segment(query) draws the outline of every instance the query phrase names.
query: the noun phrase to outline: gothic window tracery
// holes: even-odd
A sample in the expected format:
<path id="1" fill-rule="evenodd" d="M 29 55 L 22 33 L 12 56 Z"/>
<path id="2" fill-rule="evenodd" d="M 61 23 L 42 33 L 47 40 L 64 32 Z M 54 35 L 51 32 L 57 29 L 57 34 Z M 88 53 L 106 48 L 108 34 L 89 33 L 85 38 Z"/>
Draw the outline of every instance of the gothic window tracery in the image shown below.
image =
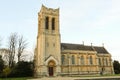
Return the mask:
<path id="1" fill-rule="evenodd" d="M 101 59 L 99 57 L 98 62 L 99 60 L 99 65 L 101 65 Z"/>
<path id="2" fill-rule="evenodd" d="M 106 66 L 108 66 L 108 61 L 106 57 Z"/>
<path id="3" fill-rule="evenodd" d="M 72 64 L 75 64 L 75 58 L 73 54 L 72 57 Z"/>
<path id="4" fill-rule="evenodd" d="M 63 55 L 61 56 L 62 62 L 63 65 L 65 62 L 65 55 Z"/>
<path id="5" fill-rule="evenodd" d="M 89 58 L 90 64 L 90 65 L 93 64 L 93 59 L 91 55 Z"/>
<path id="6" fill-rule="evenodd" d="M 81 56 L 81 64 L 84 65 L 84 58 L 85 57 Z"/>

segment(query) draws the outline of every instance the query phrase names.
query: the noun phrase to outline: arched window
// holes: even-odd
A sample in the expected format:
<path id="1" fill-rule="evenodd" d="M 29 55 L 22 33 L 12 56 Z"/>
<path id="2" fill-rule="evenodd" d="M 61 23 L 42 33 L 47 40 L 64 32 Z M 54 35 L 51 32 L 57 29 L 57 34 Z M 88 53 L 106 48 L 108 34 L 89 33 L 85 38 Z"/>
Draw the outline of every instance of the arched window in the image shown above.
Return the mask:
<path id="1" fill-rule="evenodd" d="M 99 60 L 99 65 L 101 65 L 101 59 L 99 57 L 98 62 Z"/>
<path id="2" fill-rule="evenodd" d="M 106 60 L 103 56 L 103 66 L 107 65 L 106 64 Z"/>
<path id="3" fill-rule="evenodd" d="M 45 29 L 49 29 L 49 17 L 45 17 Z"/>
<path id="4" fill-rule="evenodd" d="M 109 57 L 109 64 L 111 67 L 111 59 Z"/>
<path id="5" fill-rule="evenodd" d="M 75 64 L 75 58 L 73 54 L 72 57 L 72 64 Z"/>
<path id="6" fill-rule="evenodd" d="M 93 60 L 91 55 L 89 58 L 90 64 L 90 65 L 93 64 Z"/>
<path id="7" fill-rule="evenodd" d="M 55 30 L 55 18 L 52 18 L 52 30 Z"/>
<path id="8" fill-rule="evenodd" d="M 62 64 L 66 63 L 65 62 L 65 55 L 63 55 L 61 56 Z"/>
<path id="9" fill-rule="evenodd" d="M 85 57 L 81 56 L 81 64 L 84 65 L 84 58 Z"/>
<path id="10" fill-rule="evenodd" d="M 108 61 L 106 57 L 106 66 L 108 66 Z"/>

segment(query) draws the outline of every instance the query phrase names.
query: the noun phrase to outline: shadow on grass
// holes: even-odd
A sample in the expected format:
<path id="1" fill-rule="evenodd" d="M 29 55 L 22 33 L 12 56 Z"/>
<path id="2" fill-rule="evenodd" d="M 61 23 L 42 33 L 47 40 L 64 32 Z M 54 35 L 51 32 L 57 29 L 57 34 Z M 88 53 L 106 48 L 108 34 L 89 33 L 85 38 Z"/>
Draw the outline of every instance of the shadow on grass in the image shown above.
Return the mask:
<path id="1" fill-rule="evenodd" d="M 25 77 L 23 78 L 0 78 L 0 80 L 22 80 L 33 79 L 29 77 Z"/>

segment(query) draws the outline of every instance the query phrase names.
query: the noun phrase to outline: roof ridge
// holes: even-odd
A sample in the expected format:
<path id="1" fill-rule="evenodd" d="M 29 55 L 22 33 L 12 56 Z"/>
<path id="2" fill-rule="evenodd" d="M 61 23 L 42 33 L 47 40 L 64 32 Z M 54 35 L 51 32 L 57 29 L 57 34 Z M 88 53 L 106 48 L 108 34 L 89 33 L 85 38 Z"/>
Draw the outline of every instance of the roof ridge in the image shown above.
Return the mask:
<path id="1" fill-rule="evenodd" d="M 87 45 L 74 43 L 60 43 L 62 44 L 66 44 L 77 45 L 81 45 L 91 47 L 103 47 L 101 46 L 92 46 L 94 45 L 90 46 L 92 45 Z"/>

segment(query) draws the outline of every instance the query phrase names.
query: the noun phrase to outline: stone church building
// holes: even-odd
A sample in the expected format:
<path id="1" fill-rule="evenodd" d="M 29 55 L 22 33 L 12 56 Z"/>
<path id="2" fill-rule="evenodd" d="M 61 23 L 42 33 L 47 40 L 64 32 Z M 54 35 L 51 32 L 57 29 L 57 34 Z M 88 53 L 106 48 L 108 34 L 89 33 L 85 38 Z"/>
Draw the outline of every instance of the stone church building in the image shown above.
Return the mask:
<path id="1" fill-rule="evenodd" d="M 110 74 L 114 74 L 113 66 L 112 62 L 111 55 L 104 47 L 105 46 L 96 46 L 90 45 L 90 46 L 82 44 L 63 43 L 61 43 L 60 27 L 59 24 L 60 23 L 59 18 L 59 9 L 56 9 L 48 8 L 42 5 L 40 12 L 38 14 L 38 28 L 37 45 L 35 51 L 35 75 L 36 77 L 49 76 L 57 76 L 82 75 L 89 75 Z"/>

